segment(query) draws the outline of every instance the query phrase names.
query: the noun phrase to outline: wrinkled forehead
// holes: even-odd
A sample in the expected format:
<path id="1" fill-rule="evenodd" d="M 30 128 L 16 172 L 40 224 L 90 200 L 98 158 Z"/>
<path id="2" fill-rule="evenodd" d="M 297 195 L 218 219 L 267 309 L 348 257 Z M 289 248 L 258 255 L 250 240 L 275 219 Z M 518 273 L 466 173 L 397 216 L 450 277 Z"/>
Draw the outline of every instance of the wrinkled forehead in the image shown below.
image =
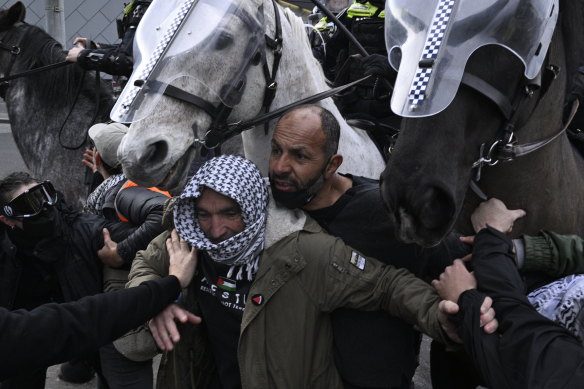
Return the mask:
<path id="1" fill-rule="evenodd" d="M 525 67 L 525 78 L 534 79 L 540 71 L 548 49 L 558 17 L 559 0 L 387 0 L 386 5 L 386 17 L 385 36 L 390 64 L 399 71 L 392 97 L 391 106 L 394 112 L 405 117 L 420 117 L 434 115 L 446 108 L 454 98 L 460 84 L 468 58 L 478 49 L 486 45 L 498 45 L 507 49 L 521 60 Z"/>

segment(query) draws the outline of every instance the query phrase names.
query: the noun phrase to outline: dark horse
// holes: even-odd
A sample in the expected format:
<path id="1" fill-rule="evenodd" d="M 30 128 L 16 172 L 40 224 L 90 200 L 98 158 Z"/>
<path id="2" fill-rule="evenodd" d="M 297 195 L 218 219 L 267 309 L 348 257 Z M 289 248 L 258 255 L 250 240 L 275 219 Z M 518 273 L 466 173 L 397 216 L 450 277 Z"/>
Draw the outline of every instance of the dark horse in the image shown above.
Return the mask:
<path id="1" fill-rule="evenodd" d="M 471 178 L 476 176 L 476 169 L 470 168 L 479 157 L 481 144 L 489 145 L 496 139 L 505 120 L 497 105 L 473 88 L 461 84 L 451 104 L 444 110 L 436 115 L 423 118 L 407 118 L 403 120 L 400 135 L 389 163 L 382 175 L 382 193 L 385 201 L 398 223 L 400 238 L 428 246 L 436 244 L 453 228 L 471 234 L 469 215 L 480 201 L 479 197 L 468 188 Z M 553 141 L 531 153 L 497 165 L 484 167 L 478 185 L 487 196 L 501 199 L 511 208 L 524 208 L 528 215 L 514 225 L 514 233 L 531 233 L 543 228 L 563 233 L 584 233 L 584 161 L 564 133 Z M 584 2 L 580 0 L 560 1 L 560 13 L 544 66 L 555 71 L 556 78 L 547 85 L 534 90 L 532 97 L 526 97 L 515 132 L 517 143 L 522 144 L 548 139 L 561 130 L 566 119 L 564 109 L 570 99 L 571 86 L 578 66 L 584 64 Z M 523 84 L 524 64 L 514 55 L 502 46 L 488 45 L 477 50 L 468 60 L 465 72 L 479 77 L 504 95 L 512 97 Z"/>
<path id="2" fill-rule="evenodd" d="M 88 195 L 84 180 L 86 170 L 81 163 L 83 148 L 86 144 L 86 131 L 90 127 L 93 116 L 101 119 L 107 115 L 113 103 L 111 92 L 101 83 L 98 94 L 94 72 L 89 72 L 83 77 L 84 71 L 74 64 L 11 80 L 3 90 L 14 139 L 28 169 L 37 178 L 51 180 L 72 205 L 76 205 Z M 6 48 L 0 50 L 0 77 L 11 75 L 65 60 L 65 54 L 61 45 L 40 28 L 24 23 L 25 7 L 19 2 L 6 10 L 0 11 L 0 40 Z M 67 118 L 72 107 L 71 115 Z"/>

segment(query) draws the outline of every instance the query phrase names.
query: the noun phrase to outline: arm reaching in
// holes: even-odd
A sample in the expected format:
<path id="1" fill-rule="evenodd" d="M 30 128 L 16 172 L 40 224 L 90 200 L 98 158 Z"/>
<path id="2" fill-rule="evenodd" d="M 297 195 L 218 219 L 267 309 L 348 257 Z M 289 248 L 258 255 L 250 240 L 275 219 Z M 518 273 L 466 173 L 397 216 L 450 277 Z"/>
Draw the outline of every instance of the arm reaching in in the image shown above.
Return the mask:
<path id="1" fill-rule="evenodd" d="M 154 339 L 161 350 L 173 350 L 173 344 L 180 341 L 180 337 L 176 322 L 187 323 L 197 324 L 201 322 L 201 318 L 182 308 L 176 304 L 172 304 L 155 317 L 149 323 L 149 327 L 152 333 Z M 166 242 L 166 246 L 170 259 L 169 273 L 176 276 L 179 280 L 181 287 L 186 288 L 190 283 L 196 267 L 197 261 L 197 250 L 194 248 L 189 249 L 188 245 L 174 229 Z"/>

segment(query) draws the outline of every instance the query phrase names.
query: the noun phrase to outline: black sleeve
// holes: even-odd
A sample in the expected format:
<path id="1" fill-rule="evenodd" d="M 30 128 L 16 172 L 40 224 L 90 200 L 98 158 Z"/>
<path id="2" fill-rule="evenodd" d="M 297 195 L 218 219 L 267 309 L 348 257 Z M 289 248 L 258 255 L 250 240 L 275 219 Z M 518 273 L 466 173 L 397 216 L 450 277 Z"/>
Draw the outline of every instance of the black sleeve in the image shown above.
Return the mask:
<path id="1" fill-rule="evenodd" d="M 133 63 L 132 48 L 135 30 L 133 29 L 125 34 L 122 42 L 118 45 L 109 45 L 96 49 L 85 49 L 80 52 L 77 59 L 77 63 L 85 70 L 95 70 L 107 73 L 113 75 L 119 75 L 129 77 L 133 70 Z"/>
<path id="2" fill-rule="evenodd" d="M 524 286 L 515 266 L 511 241 L 507 236 L 490 227 L 479 232 L 476 236 L 472 262 L 479 289 L 494 299 L 494 308 L 499 321 L 498 340 L 498 358 L 480 356 L 472 342 L 465 345 L 473 348 L 469 353 L 476 358 L 475 363 L 482 371 L 489 383 L 495 382 L 497 378 L 505 377 L 511 388 L 581 388 L 584 381 L 584 346 L 566 330 L 538 313 L 531 305 L 524 294 Z M 479 330 L 476 326 L 463 326 L 463 338 L 469 338 L 467 333 L 474 332 L 471 338 L 476 338 Z M 461 310 L 466 309 L 464 300 L 461 300 Z"/>
<path id="3" fill-rule="evenodd" d="M 141 187 L 130 187 L 119 191 L 116 197 L 116 208 L 123 216 L 129 220 L 129 223 L 137 228 L 132 234 L 122 241 L 118 242 L 117 252 L 124 260 L 126 264 L 131 263 L 134 258 L 137 251 L 145 249 L 153 238 L 165 231 L 161 224 L 164 204 L 168 197 L 160 193 Z"/>
<path id="4" fill-rule="evenodd" d="M 146 282 L 137 287 L 83 298 L 75 302 L 60 304 L 45 304 L 31 311 L 20 310 L 11 312 L 0 307 L 0 343 L 2 347 L 0 351 L 0 381 L 17 374 L 48 366 L 84 355 L 115 339 L 131 329 L 140 325 L 174 301 L 180 293 L 180 285 L 177 278 L 172 275 L 159 280 Z"/>

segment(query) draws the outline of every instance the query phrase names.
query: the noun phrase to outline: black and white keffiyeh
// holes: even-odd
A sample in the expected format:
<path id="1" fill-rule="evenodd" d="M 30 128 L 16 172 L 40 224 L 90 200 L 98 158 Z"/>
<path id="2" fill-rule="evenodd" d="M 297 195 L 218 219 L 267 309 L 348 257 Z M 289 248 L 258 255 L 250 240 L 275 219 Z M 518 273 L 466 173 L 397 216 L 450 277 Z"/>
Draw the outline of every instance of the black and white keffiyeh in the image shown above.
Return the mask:
<path id="1" fill-rule="evenodd" d="M 101 215 L 103 214 L 102 210 L 105 202 L 106 196 L 109 190 L 117 185 L 122 181 L 127 179 L 122 173 L 113 175 L 104 180 L 88 197 L 84 206 L 83 211 L 86 212 Z"/>
<path id="2" fill-rule="evenodd" d="M 248 279 L 251 280 L 258 268 L 259 256 L 264 247 L 264 242 L 268 200 L 268 186 L 267 181 L 263 179 L 257 167 L 251 162 L 241 157 L 229 155 L 223 155 L 212 159 L 205 163 L 192 178 L 176 201 L 173 213 L 175 226 L 179 235 L 193 246 L 200 250 L 205 250 L 215 262 L 232 266 L 227 276 L 230 278 L 236 267 L 240 267 L 236 279 L 242 279 L 243 268 L 246 268 Z M 203 187 L 207 187 L 236 201 L 240 206 L 245 227 L 243 231 L 222 242 L 215 244 L 208 239 L 202 230 L 196 216 L 197 212 L 195 199 L 201 195 Z"/>
<path id="3" fill-rule="evenodd" d="M 539 313 L 567 329 L 584 344 L 584 275 L 580 274 L 578 275 L 571 275 L 539 288 L 534 291 L 527 296 L 530 302 Z"/>

